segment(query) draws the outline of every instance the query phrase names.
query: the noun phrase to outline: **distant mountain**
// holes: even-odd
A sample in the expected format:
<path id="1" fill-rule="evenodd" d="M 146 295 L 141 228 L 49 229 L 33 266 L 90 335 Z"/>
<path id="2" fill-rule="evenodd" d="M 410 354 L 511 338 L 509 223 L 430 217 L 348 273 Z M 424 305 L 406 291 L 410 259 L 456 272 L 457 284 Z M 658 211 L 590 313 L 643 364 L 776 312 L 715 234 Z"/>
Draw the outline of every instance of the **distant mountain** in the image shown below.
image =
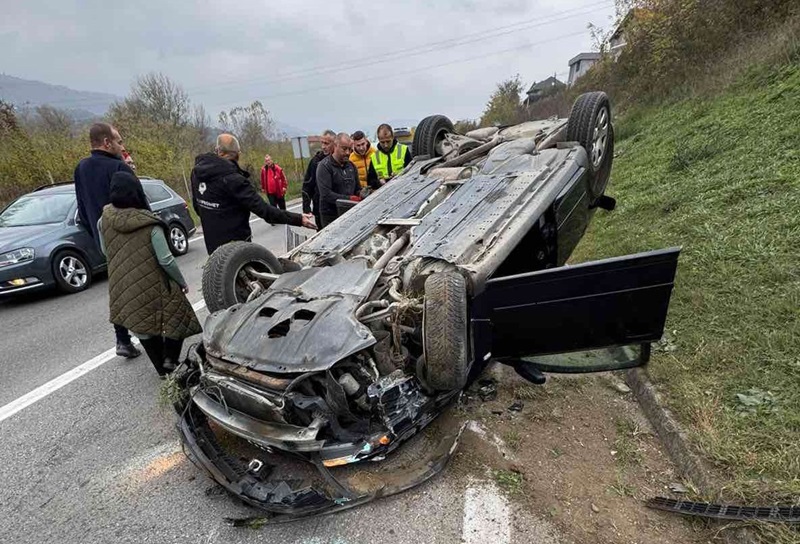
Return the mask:
<path id="1" fill-rule="evenodd" d="M 47 84 L 43 82 L 23 79 L 3 74 L 0 74 L 0 98 L 12 104 L 21 109 L 32 108 L 43 105 L 49 105 L 70 112 L 75 119 L 86 119 L 104 115 L 113 102 L 121 98 L 107 93 L 74 90 L 64 86 Z"/>
<path id="2" fill-rule="evenodd" d="M 112 94 L 87 91 L 79 91 L 63 86 L 36 81 L 23 79 L 8 75 L 0 74 L 0 99 L 10 103 L 20 110 L 28 110 L 43 105 L 49 105 L 59 109 L 66 110 L 74 120 L 81 122 L 91 120 L 105 115 L 111 104 L 122 98 Z M 288 137 L 303 136 L 307 135 L 308 131 L 294 126 L 276 121 L 276 127 Z"/>
<path id="3" fill-rule="evenodd" d="M 277 121 L 275 124 L 278 131 L 284 134 L 288 138 L 296 137 L 301 136 L 306 136 L 310 134 L 307 130 Z"/>

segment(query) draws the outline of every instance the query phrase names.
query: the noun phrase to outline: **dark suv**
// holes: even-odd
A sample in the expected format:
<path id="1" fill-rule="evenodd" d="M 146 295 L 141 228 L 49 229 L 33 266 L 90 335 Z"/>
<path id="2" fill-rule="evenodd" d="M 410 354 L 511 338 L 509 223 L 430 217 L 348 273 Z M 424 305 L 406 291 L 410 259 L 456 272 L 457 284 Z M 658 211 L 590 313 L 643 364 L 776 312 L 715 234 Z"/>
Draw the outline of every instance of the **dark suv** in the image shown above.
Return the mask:
<path id="1" fill-rule="evenodd" d="M 15 293 L 53 286 L 67 293 L 79 292 L 89 287 L 93 275 L 106 269 L 106 261 L 89 232 L 78 220 L 77 207 L 74 186 L 71 182 L 42 187 L 15 200 L 0 213 L 0 295 Z M 162 181 L 143 177 L 141 182 L 153 210 L 169 227 L 167 238 L 174 255 L 183 255 L 189 250 L 188 238 L 196 229 L 185 201 Z"/>

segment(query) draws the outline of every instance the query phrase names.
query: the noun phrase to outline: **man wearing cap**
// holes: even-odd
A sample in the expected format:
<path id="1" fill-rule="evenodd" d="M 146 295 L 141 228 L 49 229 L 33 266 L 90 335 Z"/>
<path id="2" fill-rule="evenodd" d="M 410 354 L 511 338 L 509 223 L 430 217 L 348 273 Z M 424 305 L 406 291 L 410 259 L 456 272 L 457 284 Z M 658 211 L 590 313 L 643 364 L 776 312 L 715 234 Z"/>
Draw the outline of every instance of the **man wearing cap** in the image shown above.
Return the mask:
<path id="1" fill-rule="evenodd" d="M 222 245 L 232 241 L 251 241 L 252 232 L 248 223 L 251 212 L 272 224 L 287 224 L 309 228 L 315 228 L 313 217 L 309 214 L 298 214 L 279 209 L 265 202 L 258 194 L 249 180 L 249 173 L 239 167 L 240 146 L 238 141 L 232 134 L 222 134 L 217 137 L 215 152 L 197 155 L 191 175 L 193 207 L 200 217 L 204 235 L 205 244 L 209 255 Z"/>

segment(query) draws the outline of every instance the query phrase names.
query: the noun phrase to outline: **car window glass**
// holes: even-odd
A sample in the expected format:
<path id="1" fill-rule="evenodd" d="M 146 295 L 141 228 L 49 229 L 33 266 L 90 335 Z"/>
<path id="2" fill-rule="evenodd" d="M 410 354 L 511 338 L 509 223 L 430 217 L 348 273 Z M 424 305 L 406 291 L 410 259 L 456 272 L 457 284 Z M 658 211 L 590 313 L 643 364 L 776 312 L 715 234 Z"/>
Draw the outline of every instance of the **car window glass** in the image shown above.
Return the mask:
<path id="1" fill-rule="evenodd" d="M 144 183 L 143 186 L 145 193 L 147 197 L 150 202 L 157 202 L 169 199 L 171 196 L 168 190 L 162 186 L 157 184 L 149 183 Z"/>
<path id="2" fill-rule="evenodd" d="M 75 195 L 68 193 L 59 193 L 55 194 L 32 194 L 22 197 L 13 203 L 0 214 L 0 227 L 24 226 L 63 222 L 66 218 L 75 201 Z"/>

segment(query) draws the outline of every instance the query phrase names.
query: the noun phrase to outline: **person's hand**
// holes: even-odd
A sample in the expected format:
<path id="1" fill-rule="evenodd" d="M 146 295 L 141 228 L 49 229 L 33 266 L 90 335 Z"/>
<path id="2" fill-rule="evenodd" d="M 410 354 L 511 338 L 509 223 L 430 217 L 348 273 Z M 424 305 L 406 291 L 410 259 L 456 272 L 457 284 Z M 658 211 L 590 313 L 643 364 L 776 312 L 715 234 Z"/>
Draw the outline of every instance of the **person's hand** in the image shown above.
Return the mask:
<path id="1" fill-rule="evenodd" d="M 355 202 L 359 202 L 363 199 L 359 196 L 357 195 L 353 195 L 349 197 L 349 200 Z"/>
<path id="2" fill-rule="evenodd" d="M 304 213 L 302 216 L 302 225 L 303 227 L 316 230 L 317 228 L 313 214 L 309 213 L 308 214 Z"/>

